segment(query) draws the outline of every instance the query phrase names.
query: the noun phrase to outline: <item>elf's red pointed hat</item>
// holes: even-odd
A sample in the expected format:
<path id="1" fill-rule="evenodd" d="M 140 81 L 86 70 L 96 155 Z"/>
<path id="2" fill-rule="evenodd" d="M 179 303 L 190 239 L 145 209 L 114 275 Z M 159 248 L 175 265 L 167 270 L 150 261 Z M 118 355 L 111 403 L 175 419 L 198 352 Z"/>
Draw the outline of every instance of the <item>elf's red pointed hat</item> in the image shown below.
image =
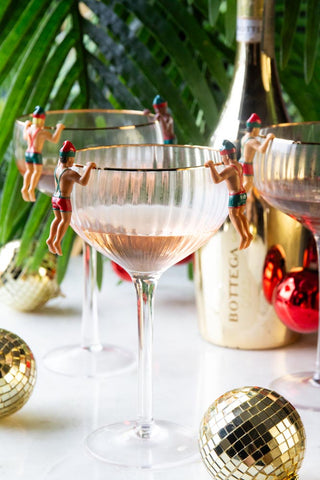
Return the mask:
<path id="1" fill-rule="evenodd" d="M 156 95 L 156 96 L 153 101 L 153 105 L 154 109 L 167 106 L 167 101 L 160 96 L 161 95 Z"/>
<path id="2" fill-rule="evenodd" d="M 40 106 L 36 106 L 32 114 L 33 118 L 40 118 L 44 119 L 46 116 L 44 109 Z"/>
<path id="3" fill-rule="evenodd" d="M 249 127 L 256 127 L 260 128 L 261 126 L 261 120 L 259 116 L 255 113 L 253 113 L 248 119 L 246 123 L 246 126 Z"/>
<path id="4" fill-rule="evenodd" d="M 236 152 L 236 148 L 234 144 L 228 140 L 223 140 L 222 144 L 220 148 L 220 155 L 222 156 L 232 154 Z"/>
<path id="5" fill-rule="evenodd" d="M 65 141 L 63 144 L 63 145 L 59 151 L 60 158 L 61 157 L 75 157 L 75 154 L 76 150 L 73 144 L 69 141 Z"/>

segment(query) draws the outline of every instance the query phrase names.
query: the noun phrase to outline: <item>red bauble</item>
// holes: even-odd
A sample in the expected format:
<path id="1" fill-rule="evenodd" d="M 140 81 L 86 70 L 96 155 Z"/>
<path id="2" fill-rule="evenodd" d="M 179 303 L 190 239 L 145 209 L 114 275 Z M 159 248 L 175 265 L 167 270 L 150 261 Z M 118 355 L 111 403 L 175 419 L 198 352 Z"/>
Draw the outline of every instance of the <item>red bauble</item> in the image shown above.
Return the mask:
<path id="1" fill-rule="evenodd" d="M 127 271 L 122 267 L 115 262 L 113 261 L 111 261 L 111 265 L 113 270 L 122 280 L 127 281 L 131 281 L 131 278 Z"/>
<path id="2" fill-rule="evenodd" d="M 284 277 L 286 272 L 285 263 L 285 254 L 283 248 L 279 245 L 273 245 L 269 250 L 266 256 L 263 269 L 262 279 L 262 283 L 263 291 L 266 299 L 270 304 L 272 301 L 272 296 L 275 288 Z"/>
<path id="3" fill-rule="evenodd" d="M 298 268 L 291 271 L 287 274 L 274 290 L 272 298 L 274 308 L 279 318 L 287 327 L 296 332 L 305 333 L 314 332 L 318 330 L 319 316 L 319 309 L 318 302 L 319 298 L 318 275 L 317 271 L 305 268 Z"/>
<path id="4" fill-rule="evenodd" d="M 126 270 L 115 262 L 111 260 L 111 265 L 113 270 L 122 280 L 126 281 L 130 281 L 132 280 L 130 276 Z M 192 262 L 195 255 L 191 254 L 190 255 L 186 257 L 176 264 L 177 265 L 188 263 Z"/>
<path id="5" fill-rule="evenodd" d="M 193 262 L 194 256 L 194 254 L 191 254 L 189 255 L 180 261 L 175 264 L 178 265 L 179 265 L 187 263 Z"/>

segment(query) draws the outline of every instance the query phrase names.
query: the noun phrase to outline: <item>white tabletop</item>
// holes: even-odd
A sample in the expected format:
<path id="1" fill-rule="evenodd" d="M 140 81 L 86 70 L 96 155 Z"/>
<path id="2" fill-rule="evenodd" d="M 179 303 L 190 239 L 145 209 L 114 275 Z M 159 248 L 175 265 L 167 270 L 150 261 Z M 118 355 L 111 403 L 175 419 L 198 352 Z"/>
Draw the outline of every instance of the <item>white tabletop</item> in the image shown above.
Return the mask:
<path id="1" fill-rule="evenodd" d="M 1 305 L 1 327 L 16 333 L 28 343 L 36 358 L 38 375 L 34 392 L 23 408 L 14 415 L 0 420 L 0 475 L 2 480 L 61 480 L 71 478 L 70 473 L 78 480 L 127 480 L 207 480 L 211 478 L 200 460 L 190 465 L 169 470 L 143 471 L 110 467 L 88 455 L 84 447 L 84 438 L 94 429 L 106 424 L 124 420 L 135 420 L 137 404 L 136 370 L 102 380 L 69 378 L 48 371 L 43 364 L 42 356 L 50 350 L 61 345 L 80 342 L 82 275 L 82 257 L 74 257 L 71 261 L 62 289 L 66 297 L 55 298 L 37 313 L 21 313 Z M 285 348 L 267 351 L 245 351 L 222 348 L 206 343 L 199 334 L 193 284 L 187 278 L 186 265 L 172 267 L 160 280 L 156 295 L 154 337 L 154 417 L 170 420 L 193 428 L 196 437 L 201 419 L 208 406 L 220 395 L 235 388 L 251 385 L 268 387 L 271 380 L 284 373 L 308 370 L 314 365 L 316 340 L 315 335 L 305 335 L 295 344 Z M 118 277 L 112 272 L 107 261 L 102 292 L 99 296 L 99 307 L 102 341 L 137 351 L 137 339 L 135 295 L 131 282 L 118 285 Z M 299 410 L 306 430 L 307 448 L 304 462 L 300 472 L 300 480 L 319 480 L 320 413 Z"/>

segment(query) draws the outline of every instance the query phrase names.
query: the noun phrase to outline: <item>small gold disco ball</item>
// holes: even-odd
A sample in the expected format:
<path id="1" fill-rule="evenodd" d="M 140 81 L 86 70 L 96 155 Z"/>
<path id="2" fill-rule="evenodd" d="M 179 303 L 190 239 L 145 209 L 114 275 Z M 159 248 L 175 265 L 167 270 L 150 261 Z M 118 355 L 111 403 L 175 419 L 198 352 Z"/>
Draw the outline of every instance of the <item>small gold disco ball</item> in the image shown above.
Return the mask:
<path id="1" fill-rule="evenodd" d="M 216 400 L 205 413 L 200 426 L 199 447 L 202 458 L 207 469 L 216 480 L 290 480 L 297 479 L 297 472 L 301 465 L 305 450 L 305 432 L 300 416 L 294 407 L 284 398 L 277 393 L 264 388 L 254 387 L 244 387 L 226 393 Z"/>
<path id="2" fill-rule="evenodd" d="M 22 407 L 28 400 L 34 388 L 36 377 L 36 365 L 35 360 L 31 351 L 27 344 L 17 335 L 6 330 L 0 328 L 0 418 L 14 413 Z"/>
<path id="3" fill-rule="evenodd" d="M 48 252 L 37 271 L 33 273 L 26 272 L 16 265 L 16 259 L 20 246 L 20 240 L 15 240 L 4 245 L 0 250 L 0 302 L 20 311 L 33 311 L 45 304 L 49 300 L 61 294 L 59 286 L 56 279 L 56 260 L 54 255 Z"/>

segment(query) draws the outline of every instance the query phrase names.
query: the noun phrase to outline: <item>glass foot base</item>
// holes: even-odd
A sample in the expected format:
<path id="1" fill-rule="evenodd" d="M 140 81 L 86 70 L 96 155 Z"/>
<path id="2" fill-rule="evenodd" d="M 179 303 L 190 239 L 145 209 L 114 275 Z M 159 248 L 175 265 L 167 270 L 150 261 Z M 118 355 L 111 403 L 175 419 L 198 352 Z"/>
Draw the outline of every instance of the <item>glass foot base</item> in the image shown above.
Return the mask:
<path id="1" fill-rule="evenodd" d="M 60 347 L 49 352 L 44 357 L 44 364 L 50 370 L 56 373 L 68 376 L 77 377 L 81 377 L 102 378 L 122 373 L 134 366 L 135 362 L 135 357 L 131 352 L 125 349 L 111 345 L 103 345 L 99 348 L 91 349 L 82 347 L 78 345 L 67 345 L 69 346 Z"/>
<path id="2" fill-rule="evenodd" d="M 68 455 L 60 459 L 54 464 L 46 467 L 42 480 L 59 480 L 72 479 L 81 480 L 85 479 L 100 480 L 158 480 L 162 479 L 169 480 L 211 480 L 201 460 L 191 463 L 187 463 L 176 468 L 156 471 L 122 468 L 101 462 L 96 459 L 81 448 L 79 448 Z"/>
<path id="3" fill-rule="evenodd" d="M 142 438 L 136 434 L 136 422 L 128 422 L 118 423 L 103 427 L 95 431 L 87 438 L 86 443 L 87 448 L 92 455 L 102 461 L 121 467 L 128 467 L 142 469 L 158 469 L 174 467 L 185 463 L 194 461 L 200 459 L 196 436 L 185 427 L 166 421 L 160 421 L 154 424 L 152 428 L 152 432 L 150 438 Z"/>
<path id="4" fill-rule="evenodd" d="M 271 388 L 288 400 L 294 407 L 309 410 L 320 411 L 320 381 L 313 379 L 314 372 L 297 372 L 299 373 L 289 374 L 278 378 L 271 383 Z"/>

